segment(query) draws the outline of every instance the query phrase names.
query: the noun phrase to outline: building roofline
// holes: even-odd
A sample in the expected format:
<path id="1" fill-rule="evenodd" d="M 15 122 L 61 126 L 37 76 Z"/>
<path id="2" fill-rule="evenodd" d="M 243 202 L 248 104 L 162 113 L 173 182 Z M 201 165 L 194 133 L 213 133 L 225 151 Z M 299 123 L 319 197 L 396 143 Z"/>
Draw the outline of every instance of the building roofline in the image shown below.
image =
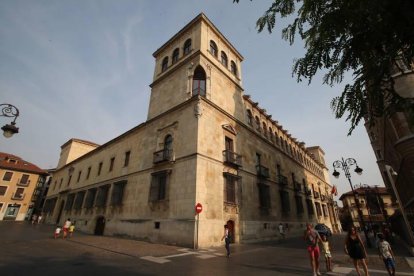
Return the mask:
<path id="1" fill-rule="evenodd" d="M 236 54 L 241 61 L 245 60 L 244 59 L 244 58 L 230 42 L 219 30 L 208 18 L 204 13 L 201 13 L 198 15 L 187 24 L 178 32 L 153 53 L 153 57 L 155 57 L 168 46 L 171 42 L 179 37 L 195 24 L 201 21 L 205 22 L 218 34 L 220 38 L 224 40 Z"/>

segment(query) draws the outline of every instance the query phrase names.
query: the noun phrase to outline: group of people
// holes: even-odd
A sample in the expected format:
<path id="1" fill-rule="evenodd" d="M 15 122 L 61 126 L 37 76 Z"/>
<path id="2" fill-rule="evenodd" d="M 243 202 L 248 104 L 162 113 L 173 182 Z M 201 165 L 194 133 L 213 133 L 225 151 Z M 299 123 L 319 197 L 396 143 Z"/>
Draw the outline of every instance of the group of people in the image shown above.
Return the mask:
<path id="1" fill-rule="evenodd" d="M 310 257 L 310 261 L 314 276 L 321 275 L 319 268 L 319 260 L 320 252 L 318 244 L 322 244 L 323 253 L 325 257 L 327 271 L 332 271 L 332 258 L 330 245 L 325 235 L 320 236 L 317 231 L 313 229 L 311 224 L 307 224 L 307 228 L 304 234 L 304 239 L 307 243 L 307 249 Z M 355 227 L 351 227 L 345 239 L 344 248 L 345 253 L 350 256 L 356 269 L 357 275 L 361 275 L 360 266 L 362 266 L 365 276 L 369 275 L 368 267 L 366 262 L 367 254 L 364 244 Z M 383 261 L 388 272 L 391 276 L 395 275 L 395 267 L 394 254 L 390 245 L 385 239 L 383 234 L 378 234 L 378 241 L 377 245 L 379 256 Z"/>
<path id="2" fill-rule="evenodd" d="M 321 275 L 319 267 L 319 258 L 321 253 L 320 251 L 319 244 L 321 245 L 323 254 L 325 258 L 326 269 L 328 272 L 332 271 L 332 260 L 331 247 L 329 243 L 327 235 L 321 235 L 313 228 L 312 224 L 307 223 L 303 238 L 306 243 L 313 275 L 314 276 Z M 346 236 L 344 246 L 344 251 L 352 260 L 356 270 L 357 275 L 361 276 L 360 266 L 362 266 L 365 276 L 369 275 L 368 267 L 366 262 L 367 254 L 364 244 L 355 227 L 351 227 Z M 395 274 L 395 267 L 394 254 L 390 245 L 386 240 L 383 234 L 377 234 L 378 240 L 377 245 L 379 256 L 383 261 L 389 275 L 394 276 Z M 230 255 L 230 249 L 231 235 L 227 223 L 224 227 L 224 233 L 221 240 L 225 240 L 225 246 L 228 259 Z M 283 239 L 285 236 L 285 231 L 283 224 L 279 224 L 279 231 Z"/>
<path id="3" fill-rule="evenodd" d="M 67 237 L 71 238 L 75 229 L 75 224 L 71 222 L 70 218 L 68 218 L 65 222 L 62 228 L 59 226 L 55 229 L 54 236 L 55 239 L 59 238 L 62 231 L 63 229 L 63 234 L 62 238 L 64 239 Z"/>
<path id="4" fill-rule="evenodd" d="M 36 215 L 38 214 L 33 214 L 31 219 L 31 223 L 34 224 L 39 224 L 41 223 L 43 218 L 42 214 Z"/>

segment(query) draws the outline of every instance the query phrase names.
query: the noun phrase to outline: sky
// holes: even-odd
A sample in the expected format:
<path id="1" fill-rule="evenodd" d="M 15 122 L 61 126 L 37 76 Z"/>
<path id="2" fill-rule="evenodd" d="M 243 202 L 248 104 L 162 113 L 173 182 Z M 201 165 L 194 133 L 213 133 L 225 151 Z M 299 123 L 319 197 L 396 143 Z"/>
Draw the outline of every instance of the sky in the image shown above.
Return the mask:
<path id="1" fill-rule="evenodd" d="M 351 136 L 347 136 L 350 124 L 343 119 L 335 119 L 329 102 L 341 93 L 344 84 L 331 87 L 323 84 L 319 74 L 310 85 L 306 81 L 298 83 L 292 75 L 292 66 L 295 59 L 302 57 L 305 52 L 303 42 L 297 39 L 292 46 L 281 38 L 281 30 L 289 21 L 277 19 L 277 29 L 271 34 L 266 32 L 258 33 L 255 22 L 271 4 L 271 0 L 252 1 L 242 0 L 236 5 L 232 0 L 96 0 L 38 1 L 0 0 L 0 103 L 14 104 L 21 113 L 16 122 L 20 132 L 9 139 L 0 136 L 0 151 L 16 155 L 44 169 L 56 168 L 61 146 L 73 137 L 103 144 L 145 121 L 147 117 L 148 106 L 155 61 L 151 54 L 202 11 L 244 57 L 241 70 L 244 93 L 249 95 L 290 133 L 308 146 L 320 146 L 325 152 L 326 163 L 331 175 L 333 171 L 332 162 L 342 158 L 355 158 L 364 171 L 361 176 L 351 172 L 352 183 L 384 186 L 371 145 L 363 124 L 358 125 Z M 331 177 L 331 183 L 338 187 L 339 195 L 350 190 L 350 186 L 341 169 L 341 176 L 337 179 Z M 10 118 L 0 117 L 1 126 L 10 122 Z"/>

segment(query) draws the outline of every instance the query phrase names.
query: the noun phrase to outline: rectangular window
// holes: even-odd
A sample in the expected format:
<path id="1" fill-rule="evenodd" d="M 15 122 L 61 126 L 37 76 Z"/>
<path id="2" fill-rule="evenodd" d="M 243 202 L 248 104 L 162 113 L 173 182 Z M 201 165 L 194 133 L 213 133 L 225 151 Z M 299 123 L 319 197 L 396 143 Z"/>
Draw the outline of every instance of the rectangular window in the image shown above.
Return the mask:
<path id="1" fill-rule="evenodd" d="M 308 214 L 310 216 L 314 215 L 314 210 L 313 203 L 311 199 L 306 199 L 306 202 Z"/>
<path id="2" fill-rule="evenodd" d="M 53 190 L 55 190 L 57 186 L 57 180 L 54 181 Z"/>
<path id="3" fill-rule="evenodd" d="M 112 171 L 114 166 L 115 157 L 112 157 L 110 160 L 109 172 L 110 171 Z"/>
<path id="4" fill-rule="evenodd" d="M 27 174 L 23 174 L 21 178 L 19 183 L 22 184 L 26 185 L 27 184 L 29 183 L 29 175 Z"/>
<path id="5" fill-rule="evenodd" d="M 270 208 L 270 194 L 269 190 L 270 190 L 268 185 L 261 183 L 258 184 L 259 194 L 259 203 L 261 208 Z"/>
<path id="6" fill-rule="evenodd" d="M 300 196 L 295 196 L 296 210 L 298 215 L 299 214 L 303 214 L 304 210 L 302 201 L 302 197 Z"/>
<path id="7" fill-rule="evenodd" d="M 104 185 L 106 186 L 99 187 L 98 193 L 95 204 L 96 207 L 102 207 L 106 206 L 106 205 L 108 194 L 109 189 L 110 185 Z"/>
<path id="8" fill-rule="evenodd" d="M 79 171 L 78 174 L 77 183 L 79 183 L 81 176 L 81 171 Z"/>
<path id="9" fill-rule="evenodd" d="M 7 190 L 7 186 L 0 186 L 0 196 L 4 196 Z"/>
<path id="10" fill-rule="evenodd" d="M 152 174 L 152 177 L 150 189 L 150 196 L 149 200 L 152 201 L 156 201 L 163 200 L 167 198 L 167 185 L 169 169 L 165 171 L 163 171 L 157 172 Z"/>
<path id="11" fill-rule="evenodd" d="M 91 170 L 91 167 L 88 167 L 88 169 L 86 179 L 89 179 L 90 174 Z"/>
<path id="12" fill-rule="evenodd" d="M 61 189 L 63 181 L 63 178 L 60 179 L 59 189 Z"/>
<path id="13" fill-rule="evenodd" d="M 315 201 L 316 212 L 317 210 L 317 215 L 318 217 L 322 216 L 322 212 L 320 203 L 316 202 Z"/>
<path id="14" fill-rule="evenodd" d="M 96 188 L 91 188 L 93 189 L 89 189 L 86 196 L 84 207 L 88 209 L 93 207 L 97 190 Z"/>
<path id="15" fill-rule="evenodd" d="M 126 152 L 125 152 L 124 167 L 127 167 L 129 165 L 130 155 L 130 151 Z"/>
<path id="16" fill-rule="evenodd" d="M 239 177 L 236 175 L 225 173 L 224 175 L 225 179 L 224 192 L 224 201 L 227 203 L 233 204 L 237 204 L 237 198 L 236 191 L 238 179 Z"/>
<path id="17" fill-rule="evenodd" d="M 326 205 L 324 204 L 322 205 L 323 215 L 326 217 L 328 217 L 328 210 Z"/>
<path id="18" fill-rule="evenodd" d="M 74 209 L 77 210 L 81 209 L 83 204 L 83 202 L 85 195 L 85 191 L 81 191 L 76 194 L 76 198 L 74 204 Z"/>
<path id="19" fill-rule="evenodd" d="M 75 195 L 73 192 L 71 195 L 70 193 L 67 197 L 67 200 L 64 208 L 66 211 L 71 210 L 74 202 L 75 196 Z"/>
<path id="20" fill-rule="evenodd" d="M 72 175 L 70 175 L 67 183 L 67 186 L 69 186 L 71 181 Z"/>
<path id="21" fill-rule="evenodd" d="M 11 180 L 13 173 L 14 172 L 5 172 L 4 176 L 3 177 L 3 181 L 11 181 Z"/>
<path id="22" fill-rule="evenodd" d="M 111 200 L 111 205 L 121 205 L 122 203 L 123 198 L 124 194 L 125 186 L 127 183 L 127 181 L 122 181 L 114 183 L 112 191 Z"/>
<path id="23" fill-rule="evenodd" d="M 98 175 L 97 173 L 98 177 L 101 173 L 102 168 L 103 164 L 104 163 L 100 162 L 98 168 Z"/>
<path id="24" fill-rule="evenodd" d="M 290 205 L 289 196 L 289 192 L 282 190 L 281 192 L 280 190 L 281 203 L 282 213 L 289 213 L 290 211 Z"/>

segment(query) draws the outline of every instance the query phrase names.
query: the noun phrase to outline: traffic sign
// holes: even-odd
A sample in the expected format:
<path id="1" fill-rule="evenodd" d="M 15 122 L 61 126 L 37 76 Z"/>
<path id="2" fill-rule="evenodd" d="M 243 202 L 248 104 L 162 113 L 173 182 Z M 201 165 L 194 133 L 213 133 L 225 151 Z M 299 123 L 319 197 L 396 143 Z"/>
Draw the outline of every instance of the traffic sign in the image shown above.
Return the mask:
<path id="1" fill-rule="evenodd" d="M 201 213 L 202 211 L 202 207 L 201 203 L 197 203 L 195 207 L 195 210 L 197 214 Z"/>

